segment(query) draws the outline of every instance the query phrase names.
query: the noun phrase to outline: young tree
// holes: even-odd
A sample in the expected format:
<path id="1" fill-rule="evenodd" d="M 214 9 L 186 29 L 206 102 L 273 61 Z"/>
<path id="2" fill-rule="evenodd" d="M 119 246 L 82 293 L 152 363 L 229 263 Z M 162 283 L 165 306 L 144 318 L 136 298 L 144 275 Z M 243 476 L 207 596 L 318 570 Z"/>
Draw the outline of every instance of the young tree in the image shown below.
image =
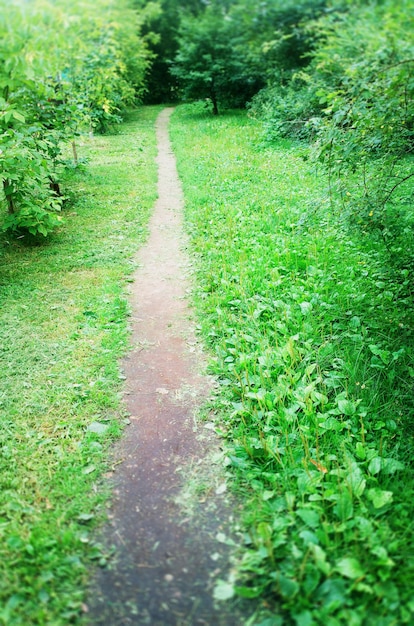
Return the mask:
<path id="1" fill-rule="evenodd" d="M 244 106 L 249 99 L 264 85 L 264 72 L 252 63 L 249 57 L 245 55 L 247 42 L 241 21 L 219 2 L 208 5 L 200 16 L 187 16 L 182 20 L 178 38 L 179 48 L 170 71 L 177 79 L 185 97 L 191 99 L 207 99 L 211 101 L 214 115 L 219 113 L 219 104 L 236 107 Z"/>

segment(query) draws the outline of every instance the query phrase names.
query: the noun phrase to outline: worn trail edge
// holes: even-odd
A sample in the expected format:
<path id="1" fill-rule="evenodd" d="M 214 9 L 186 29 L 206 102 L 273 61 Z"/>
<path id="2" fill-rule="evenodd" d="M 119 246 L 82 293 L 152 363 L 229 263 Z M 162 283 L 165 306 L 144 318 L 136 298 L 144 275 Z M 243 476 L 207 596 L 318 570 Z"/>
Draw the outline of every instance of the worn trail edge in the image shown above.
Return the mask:
<path id="1" fill-rule="evenodd" d="M 133 347 L 124 363 L 127 388 L 126 403 L 131 416 L 131 424 L 115 453 L 120 462 L 113 476 L 114 492 L 110 512 L 110 522 L 103 531 L 104 544 L 115 548 L 115 556 L 109 567 L 98 572 L 90 595 L 89 616 L 91 624 L 113 626 L 149 624 L 153 626 L 231 625 L 238 626 L 244 622 L 232 606 L 215 606 L 212 597 L 214 579 L 226 576 L 228 565 L 227 547 L 215 541 L 216 534 L 226 528 L 231 511 L 228 504 L 221 504 L 219 497 L 213 495 L 197 505 L 196 515 L 186 516 L 175 500 L 185 477 L 206 451 L 206 439 L 201 444 L 195 432 L 193 420 L 194 410 L 209 391 L 211 381 L 200 373 L 200 357 L 197 350 L 185 295 L 188 290 L 188 260 L 182 250 L 184 241 L 181 227 L 183 198 L 168 134 L 168 122 L 173 109 L 164 109 L 157 118 L 158 164 L 158 197 L 151 222 L 148 243 L 140 250 L 131 296 L 133 323 Z"/>

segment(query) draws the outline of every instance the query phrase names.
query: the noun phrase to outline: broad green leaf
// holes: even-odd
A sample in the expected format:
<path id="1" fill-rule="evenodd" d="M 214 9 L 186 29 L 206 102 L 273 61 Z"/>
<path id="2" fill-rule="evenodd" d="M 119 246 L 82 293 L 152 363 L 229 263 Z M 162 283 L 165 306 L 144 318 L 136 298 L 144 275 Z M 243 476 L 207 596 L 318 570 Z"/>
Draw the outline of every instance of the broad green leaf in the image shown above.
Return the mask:
<path id="1" fill-rule="evenodd" d="M 78 521 L 82 523 L 86 523 L 94 519 L 95 515 L 94 514 L 82 513 L 77 518 Z"/>
<path id="2" fill-rule="evenodd" d="M 313 555 L 315 560 L 316 567 L 324 574 L 328 576 L 331 570 L 331 567 L 327 560 L 327 556 L 325 551 L 318 545 L 311 546 Z"/>
<path id="3" fill-rule="evenodd" d="M 263 591 L 264 590 L 260 587 L 256 587 L 236 586 L 234 589 L 234 593 L 238 596 L 246 598 L 256 598 L 260 596 Z M 232 597 L 234 596 L 229 596 Z"/>
<path id="4" fill-rule="evenodd" d="M 310 611 L 304 611 L 299 614 L 295 614 L 293 617 L 296 624 L 296 626 L 312 626 L 316 624 L 314 620 Z"/>
<path id="5" fill-rule="evenodd" d="M 345 521 L 353 516 L 354 509 L 353 504 L 353 500 L 351 494 L 347 491 L 342 491 L 339 495 L 336 504 L 334 508 L 334 512 L 341 521 Z"/>
<path id="6" fill-rule="evenodd" d="M 14 119 L 15 119 L 22 122 L 23 124 L 25 121 L 25 117 L 19 112 L 15 110 L 14 109 L 11 113 Z"/>
<path id="7" fill-rule="evenodd" d="M 276 578 L 278 585 L 280 593 L 284 598 L 291 599 L 296 596 L 299 591 L 299 585 L 294 579 L 288 578 L 282 574 L 278 573 Z"/>
<path id="8" fill-rule="evenodd" d="M 366 451 L 365 447 L 361 442 L 357 442 L 356 447 L 356 453 L 359 459 L 364 460 L 366 457 Z"/>
<path id="9" fill-rule="evenodd" d="M 382 459 L 379 457 L 374 457 L 370 462 L 368 466 L 368 470 L 371 474 L 375 475 L 379 473 L 381 471 Z"/>
<path id="10" fill-rule="evenodd" d="M 390 491 L 382 490 L 378 488 L 373 488 L 368 490 L 368 497 L 372 502 L 374 507 L 378 509 L 392 502 L 393 498 L 393 493 Z"/>
<path id="11" fill-rule="evenodd" d="M 87 430 L 90 432 L 98 434 L 104 434 L 108 429 L 108 425 L 100 422 L 92 422 L 92 423 L 88 425 Z"/>
<path id="12" fill-rule="evenodd" d="M 337 561 L 335 566 L 335 570 L 343 576 L 347 578 L 354 579 L 358 578 L 363 577 L 365 573 L 360 563 L 357 559 L 353 558 L 344 558 Z"/>
<path id="13" fill-rule="evenodd" d="M 347 589 L 347 582 L 342 579 L 336 578 L 329 578 L 319 587 L 315 593 L 315 600 L 321 603 L 325 610 L 333 610 L 343 605 L 346 599 Z"/>
<path id="14" fill-rule="evenodd" d="M 303 508 L 296 511 L 297 515 L 302 519 L 304 523 L 312 528 L 318 527 L 320 523 L 320 517 L 319 513 L 315 510 L 311 509 L 305 509 Z"/>
<path id="15" fill-rule="evenodd" d="M 382 469 L 383 473 L 388 475 L 392 475 L 398 471 L 402 471 L 405 467 L 404 464 L 396 459 L 390 458 L 386 458 L 382 459 Z"/>
<path id="16" fill-rule="evenodd" d="M 347 399 L 339 399 L 337 403 L 339 409 L 341 413 L 347 416 L 351 416 L 355 414 L 356 410 L 356 405 L 351 400 Z"/>
<path id="17" fill-rule="evenodd" d="M 307 547 L 310 543 L 314 545 L 318 544 L 318 538 L 314 532 L 306 529 L 300 532 L 299 535 Z"/>
<path id="18" fill-rule="evenodd" d="M 352 491 L 352 494 L 356 497 L 360 497 L 363 493 L 365 489 L 366 485 L 366 481 L 363 476 L 362 470 L 360 468 L 357 464 L 353 464 L 351 469 L 346 476 L 346 481 Z"/>

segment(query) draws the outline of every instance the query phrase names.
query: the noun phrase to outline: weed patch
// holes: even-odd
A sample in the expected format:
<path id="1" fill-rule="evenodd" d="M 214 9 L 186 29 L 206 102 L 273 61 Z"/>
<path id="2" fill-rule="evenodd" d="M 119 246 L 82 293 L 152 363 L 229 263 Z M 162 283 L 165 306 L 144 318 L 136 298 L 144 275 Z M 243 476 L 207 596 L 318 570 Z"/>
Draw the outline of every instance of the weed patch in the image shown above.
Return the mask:
<path id="1" fill-rule="evenodd" d="M 125 351 L 128 337 L 126 283 L 133 268 L 132 255 L 146 236 L 147 220 L 156 195 L 155 140 L 153 125 L 158 108 L 145 108 L 133 113 L 118 134 L 84 139 L 78 149 L 80 156 L 88 157 L 90 164 L 84 172 L 74 169 L 67 177 L 65 193 L 71 198 L 64 211 L 64 226 L 42 246 L 33 241 L 1 239 L 0 296 L 0 363 L 1 373 L 0 406 L 0 577 L 0 625 L 39 624 L 65 625 L 76 621 L 81 613 L 86 584 L 87 566 L 94 562 L 104 563 L 107 556 L 92 539 L 91 529 L 101 518 L 106 495 L 97 485 L 102 473 L 108 469 L 108 446 L 121 431 L 125 416 L 121 405 L 122 377 L 118 359 Z"/>
<path id="2" fill-rule="evenodd" d="M 173 115 L 173 140 L 186 199 L 186 219 L 196 263 L 195 303 L 199 314 L 199 327 L 211 354 L 210 367 L 221 383 L 211 408 L 217 419 L 217 430 L 227 442 L 226 465 L 236 490 L 244 502 L 244 537 L 235 581 L 224 581 L 218 597 L 240 596 L 263 599 L 262 607 L 248 623 L 264 626 L 367 625 L 411 624 L 413 620 L 412 586 L 414 579 L 412 434 L 414 365 L 413 339 L 412 286 L 407 271 L 391 272 L 381 248 L 372 241 L 360 242 L 330 210 L 328 182 L 316 174 L 306 157 L 306 145 L 284 141 L 267 148 L 260 144 L 260 126 L 241 115 L 207 119 L 184 105 Z"/>

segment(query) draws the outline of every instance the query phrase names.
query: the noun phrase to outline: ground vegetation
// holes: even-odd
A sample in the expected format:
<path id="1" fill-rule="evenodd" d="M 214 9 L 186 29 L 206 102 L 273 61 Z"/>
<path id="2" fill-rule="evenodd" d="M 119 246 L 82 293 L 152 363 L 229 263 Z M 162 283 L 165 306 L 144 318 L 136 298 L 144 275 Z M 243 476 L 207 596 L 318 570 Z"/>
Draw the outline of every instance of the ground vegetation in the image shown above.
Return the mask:
<path id="1" fill-rule="evenodd" d="M 413 414 L 412 377 L 414 370 L 412 283 L 409 271 L 390 272 L 389 257 L 380 240 L 352 231 L 332 207 L 331 191 L 306 155 L 302 142 L 280 138 L 270 146 L 264 143 L 260 125 L 239 113 L 213 119 L 200 108 L 179 108 L 172 132 L 187 201 L 187 223 L 197 264 L 195 290 L 200 330 L 211 353 L 210 369 L 220 383 L 209 417 L 216 416 L 216 429 L 225 443 L 228 479 L 245 507 L 236 574 L 218 584 L 216 596 L 223 599 L 238 595 L 264 602 L 247 623 L 264 626 L 371 625 L 409 624 L 413 621 L 412 584 L 414 574 L 413 515 L 412 418 Z"/>

